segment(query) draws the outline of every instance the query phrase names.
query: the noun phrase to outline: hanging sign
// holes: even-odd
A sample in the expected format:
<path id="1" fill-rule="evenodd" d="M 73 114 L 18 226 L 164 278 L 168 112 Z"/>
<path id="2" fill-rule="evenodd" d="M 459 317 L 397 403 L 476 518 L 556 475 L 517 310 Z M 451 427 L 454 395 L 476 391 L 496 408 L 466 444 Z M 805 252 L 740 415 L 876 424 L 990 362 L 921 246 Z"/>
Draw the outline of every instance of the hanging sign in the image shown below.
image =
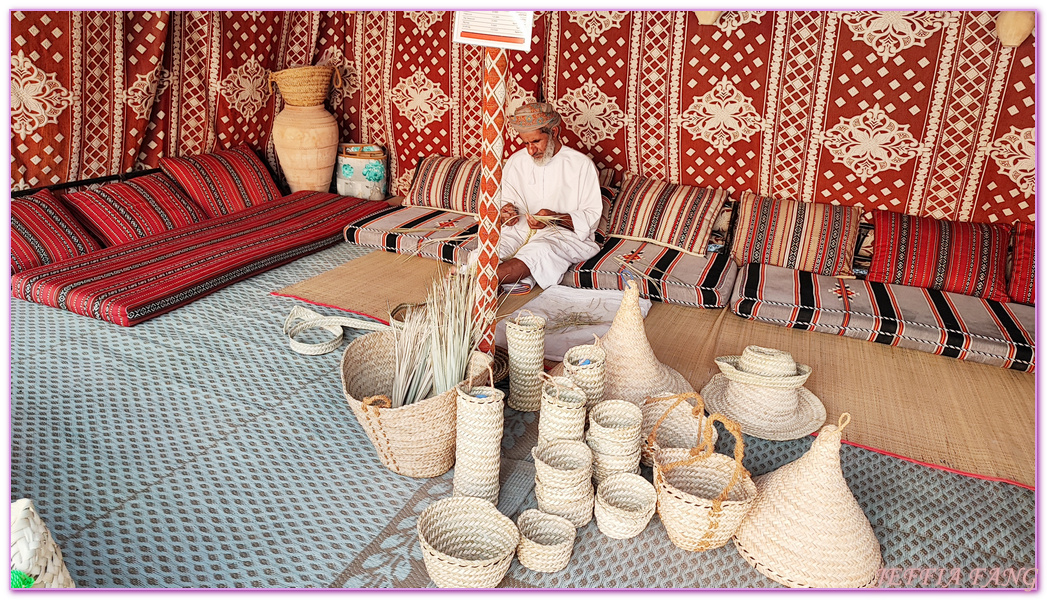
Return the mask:
<path id="1" fill-rule="evenodd" d="M 533 20 L 533 11 L 455 11 L 453 42 L 516 50 L 530 51 L 531 46 L 531 35 Z"/>

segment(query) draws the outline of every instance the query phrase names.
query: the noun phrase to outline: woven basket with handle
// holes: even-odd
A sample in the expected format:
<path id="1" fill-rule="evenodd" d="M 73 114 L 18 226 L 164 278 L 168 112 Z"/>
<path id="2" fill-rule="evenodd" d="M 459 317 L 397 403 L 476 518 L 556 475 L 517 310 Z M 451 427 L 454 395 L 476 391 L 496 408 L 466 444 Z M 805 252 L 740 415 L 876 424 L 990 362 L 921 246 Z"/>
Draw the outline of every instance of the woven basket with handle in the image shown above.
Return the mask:
<path id="1" fill-rule="evenodd" d="M 341 361 L 341 373 L 343 392 L 351 409 L 373 445 L 382 463 L 391 470 L 405 476 L 421 478 L 435 477 L 448 471 L 455 462 L 456 389 L 398 408 L 390 408 L 389 398 L 385 394 L 392 389 L 395 355 L 393 331 L 380 331 L 358 337 L 347 346 Z M 471 359 L 467 379 L 470 384 L 479 383 L 488 376 L 489 355 L 475 352 Z"/>
<path id="2" fill-rule="evenodd" d="M 502 579 L 510 566 L 520 539 L 517 526 L 497 510 L 494 505 L 480 498 L 460 496 L 436 501 L 426 508 L 418 518 L 417 530 L 426 569 L 433 581 L 441 588 L 495 588 Z"/>
<path id="3" fill-rule="evenodd" d="M 681 394 L 659 394 L 646 398 L 641 405 L 643 418 L 642 429 L 643 439 L 641 461 L 644 465 L 653 467 L 653 446 L 646 441 L 657 422 L 661 423 L 657 433 L 657 444 L 659 448 L 691 448 L 704 444 L 703 434 L 706 420 L 704 402 L 701 396 L 693 391 Z M 712 427 L 710 443 L 715 444 L 718 438 L 717 430 Z M 681 397 L 686 401 L 687 406 L 680 402 Z"/>
<path id="4" fill-rule="evenodd" d="M 733 459 L 715 452 L 714 443 L 706 442 L 689 450 L 681 448 L 658 449 L 655 440 L 660 422 L 656 424 L 647 441 L 654 449 L 654 482 L 657 493 L 657 511 L 672 543 L 685 551 L 703 551 L 724 545 L 731 539 L 751 508 L 756 498 L 756 488 L 747 470 L 743 466 L 744 444 L 739 425 L 715 412 L 706 421 L 703 438 L 710 441 L 714 421 L 720 421 L 736 439 Z M 683 402 L 685 398 L 681 396 L 676 402 Z M 665 413 L 668 415 L 676 403 Z"/>

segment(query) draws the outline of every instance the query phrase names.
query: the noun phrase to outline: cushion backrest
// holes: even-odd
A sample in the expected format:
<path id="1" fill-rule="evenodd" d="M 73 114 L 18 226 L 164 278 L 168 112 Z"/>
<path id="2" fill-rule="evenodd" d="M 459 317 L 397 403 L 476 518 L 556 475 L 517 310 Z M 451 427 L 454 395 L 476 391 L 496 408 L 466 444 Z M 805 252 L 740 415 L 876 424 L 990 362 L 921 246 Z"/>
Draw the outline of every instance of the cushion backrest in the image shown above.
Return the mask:
<path id="1" fill-rule="evenodd" d="M 878 211 L 872 216 L 875 233 L 872 262 L 867 280 L 952 292 L 1004 302 L 1008 300 L 1004 275 L 1009 226 L 945 221 L 926 217 L 917 217 L 886 211 Z"/>
<path id="2" fill-rule="evenodd" d="M 160 167 L 179 184 L 182 188 L 204 211 L 211 218 L 231 213 L 282 197 L 280 192 L 265 166 L 252 150 L 245 146 L 188 157 L 176 158 L 165 157 L 160 160 Z"/>
<path id="3" fill-rule="evenodd" d="M 480 190 L 481 163 L 476 159 L 434 156 L 422 159 L 416 169 L 413 182 L 404 200 L 403 205 L 424 206 L 464 214 L 477 214 Z"/>
<path id="4" fill-rule="evenodd" d="M 1035 304 L 1035 224 L 1025 222 L 1018 222 L 1014 224 L 1013 256 L 1010 281 L 1008 287 L 1008 296 L 1015 302 L 1026 304 Z"/>
<path id="5" fill-rule="evenodd" d="M 122 183 L 108 184 L 96 189 L 66 194 L 63 199 L 71 205 L 84 224 L 109 247 L 204 220 L 207 215 L 163 172 L 134 178 Z"/>
<path id="6" fill-rule="evenodd" d="M 19 272 L 33 267 L 50 264 L 98 250 L 102 247 L 49 190 L 42 190 L 29 196 L 11 199 L 11 258 L 12 272 Z"/>
<path id="7" fill-rule="evenodd" d="M 679 184 L 673 184 L 627 172 L 615 201 L 610 219 L 608 236 L 649 242 L 697 255 L 705 255 L 712 227 L 729 193 L 721 189 L 703 188 Z"/>
<path id="8" fill-rule="evenodd" d="M 732 255 L 739 264 L 756 263 L 767 264 L 834 277 L 852 277 L 852 263 L 860 213 L 857 208 L 766 197 L 743 191 L 738 203 L 736 223 L 733 234 Z"/>

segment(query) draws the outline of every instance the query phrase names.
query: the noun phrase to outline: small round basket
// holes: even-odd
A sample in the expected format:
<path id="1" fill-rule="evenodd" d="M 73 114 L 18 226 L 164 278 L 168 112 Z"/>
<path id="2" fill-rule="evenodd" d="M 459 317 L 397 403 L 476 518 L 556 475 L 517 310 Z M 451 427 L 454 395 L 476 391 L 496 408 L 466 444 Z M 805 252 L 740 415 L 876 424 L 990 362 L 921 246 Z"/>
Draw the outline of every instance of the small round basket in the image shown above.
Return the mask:
<path id="1" fill-rule="evenodd" d="M 538 430 L 540 442 L 550 442 L 556 440 L 583 440 L 584 436 L 586 413 L 585 404 L 586 398 L 584 392 L 567 377 L 549 377 L 543 373 L 542 375 L 546 380 L 541 389 L 540 412 Z"/>
<path id="2" fill-rule="evenodd" d="M 623 400 L 610 399 L 600 402 L 591 408 L 589 415 L 589 423 L 588 438 L 610 443 L 623 445 L 628 448 L 639 447 L 641 439 L 641 429 L 643 422 L 643 414 L 641 409 L 634 404 Z"/>
<path id="3" fill-rule="evenodd" d="M 568 520 L 560 516 L 546 513 L 535 509 L 530 509 L 523 512 L 517 519 L 517 524 L 520 534 L 520 543 L 517 550 L 517 557 L 523 566 L 534 571 L 552 573 L 564 569 L 569 562 L 572 553 L 576 532 L 574 525 Z"/>
<path id="4" fill-rule="evenodd" d="M 592 519 L 595 494 L 591 482 L 586 482 L 581 489 L 560 490 L 555 488 L 546 488 L 540 480 L 536 480 L 535 489 L 535 495 L 539 509 L 544 512 L 564 517 L 577 528 L 585 526 Z M 571 494 L 568 496 L 560 496 L 561 493 Z"/>
<path id="5" fill-rule="evenodd" d="M 618 473 L 608 477 L 600 483 L 597 489 L 594 510 L 598 528 L 607 536 L 616 539 L 629 539 L 636 536 L 645 529 L 655 512 L 657 495 L 654 487 L 642 476 L 630 473 Z"/>
<path id="6" fill-rule="evenodd" d="M 331 84 L 332 74 L 336 72 L 334 66 L 321 65 L 296 67 L 270 73 L 270 82 L 276 83 L 286 104 L 292 106 L 305 107 L 322 105 L 327 98 Z M 340 86 L 340 77 L 336 85 Z"/>
<path id="7" fill-rule="evenodd" d="M 563 440 L 557 440 L 549 443 L 542 444 L 532 449 L 532 454 L 535 464 L 536 478 L 541 480 L 546 486 L 558 488 L 568 488 L 580 486 L 590 480 L 593 456 L 591 451 L 585 443 L 579 441 Z"/>
<path id="8" fill-rule="evenodd" d="M 574 346 L 565 352 L 562 363 L 564 372 L 586 395 L 586 408 L 590 408 L 603 399 L 606 351 L 597 344 Z"/>
<path id="9" fill-rule="evenodd" d="M 498 512 L 495 506 L 483 499 L 463 496 L 438 500 L 425 509 L 419 517 L 417 530 L 426 569 L 434 582 L 441 588 L 492 588 L 497 586 L 509 568 L 520 539 L 519 531 L 512 520 Z"/>
<path id="10" fill-rule="evenodd" d="M 639 473 L 640 451 L 638 447 L 632 455 L 619 455 L 607 454 L 594 451 L 593 472 L 593 477 L 598 484 L 606 478 L 617 473 Z"/>

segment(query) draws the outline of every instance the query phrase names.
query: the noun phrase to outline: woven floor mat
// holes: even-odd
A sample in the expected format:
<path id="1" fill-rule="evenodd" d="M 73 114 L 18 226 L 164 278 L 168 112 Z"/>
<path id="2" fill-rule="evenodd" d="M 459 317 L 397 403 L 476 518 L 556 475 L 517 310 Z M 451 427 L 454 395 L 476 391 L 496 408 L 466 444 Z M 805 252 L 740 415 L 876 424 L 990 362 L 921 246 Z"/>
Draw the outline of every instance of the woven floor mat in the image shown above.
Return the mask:
<path id="1" fill-rule="evenodd" d="M 789 328 L 739 318 L 727 309 L 710 311 L 655 302 L 644 324 L 655 355 L 678 371 L 699 391 L 719 370 L 714 361 L 716 356 L 737 355 L 749 344 L 788 350 L 798 362 L 812 366 L 812 373 L 805 386 L 825 404 L 828 423 L 836 423 L 840 414 L 848 411 L 853 419 L 844 433 L 844 440 L 926 463 L 989 478 L 997 478 L 1031 486 L 1035 484 L 1035 375 L 849 338 Z"/>
<path id="2" fill-rule="evenodd" d="M 447 273 L 450 265 L 430 258 L 406 256 L 383 251 L 375 251 L 324 273 L 274 292 L 273 294 L 302 300 L 316 305 L 332 307 L 373 317 L 387 323 L 390 311 L 399 304 L 424 302 L 433 279 Z M 498 315 L 511 313 L 541 292 L 539 287 L 526 294 L 518 295 L 501 294 Z"/>
<path id="3" fill-rule="evenodd" d="M 129 329 L 19 300 L 11 302 L 11 499 L 30 497 L 59 545 L 73 580 L 82 588 L 285 588 L 429 586 L 414 529 L 417 517 L 430 501 L 450 495 L 453 472 L 428 481 L 395 475 L 384 467 L 346 403 L 338 375 L 342 352 L 306 357 L 289 350 L 282 329 L 284 318 L 299 301 L 270 294 L 364 256 L 366 248 L 343 244 L 225 288 L 190 305 Z M 887 585 L 939 587 L 944 583 L 963 587 L 1026 586 L 1035 563 L 1035 493 L 1026 489 L 935 470 L 847 445 L 841 452 L 844 473 L 882 546 Z M 775 584 L 747 565 L 732 545 L 696 555 L 673 547 L 656 515 L 642 535 L 624 542 L 602 536 L 594 521 L 579 529 L 570 565 L 558 574 L 535 574 L 514 561 L 501 586 L 594 588 L 769 587 Z M 510 518 L 535 505 L 530 449 L 536 441 L 537 415 L 506 409 L 502 445 L 504 466 L 499 508 Z M 798 458 L 811 445 L 810 437 L 784 443 L 747 438 L 745 466 L 758 476 Z M 731 441 L 721 434 L 720 452 L 729 452 Z M 336 309 L 317 307 L 316 312 L 335 315 Z"/>

